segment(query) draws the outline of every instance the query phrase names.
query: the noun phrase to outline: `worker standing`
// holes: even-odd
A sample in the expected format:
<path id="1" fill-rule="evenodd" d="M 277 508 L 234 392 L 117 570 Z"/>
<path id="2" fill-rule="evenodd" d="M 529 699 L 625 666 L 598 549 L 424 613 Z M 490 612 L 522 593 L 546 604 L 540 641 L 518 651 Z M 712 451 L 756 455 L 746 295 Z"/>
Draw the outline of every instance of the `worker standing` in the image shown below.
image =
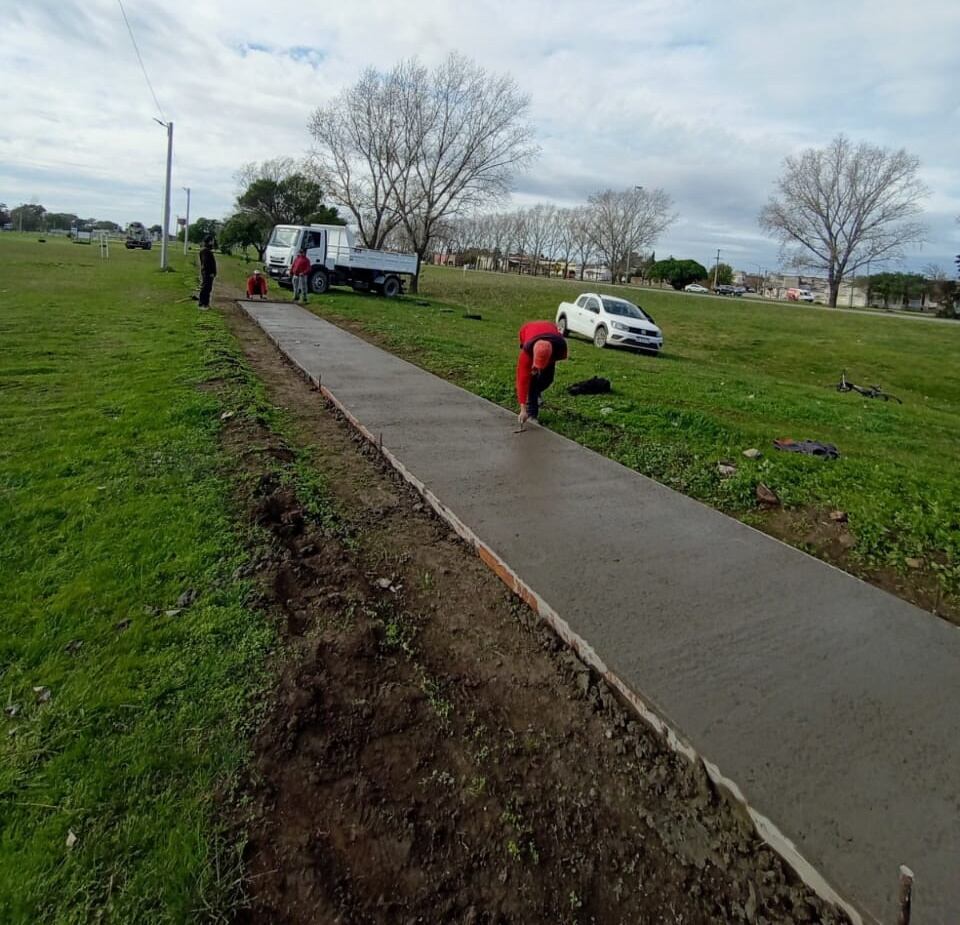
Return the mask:
<path id="1" fill-rule="evenodd" d="M 518 419 L 521 426 L 527 419 L 538 419 L 541 394 L 553 383 L 556 362 L 567 359 L 568 354 L 566 341 L 555 324 L 548 321 L 532 321 L 524 324 L 519 331 L 520 352 L 518 358 L 516 372 L 516 389 L 520 410 Z"/>
<path id="2" fill-rule="evenodd" d="M 253 271 L 253 274 L 248 278 L 246 288 L 248 299 L 258 295 L 260 299 L 265 299 L 268 290 L 267 281 L 259 269 Z"/>
<path id="3" fill-rule="evenodd" d="M 198 296 L 198 309 L 203 310 L 209 310 L 214 280 L 217 274 L 217 263 L 213 251 L 213 239 L 210 235 L 203 239 L 203 245 L 199 252 L 199 257 L 201 284 Z"/>
<path id="4" fill-rule="evenodd" d="M 303 304 L 307 305 L 308 277 L 312 268 L 310 260 L 306 255 L 306 250 L 301 248 L 298 254 L 291 265 L 290 272 L 293 284 L 293 299 L 295 302 L 302 297 Z"/>

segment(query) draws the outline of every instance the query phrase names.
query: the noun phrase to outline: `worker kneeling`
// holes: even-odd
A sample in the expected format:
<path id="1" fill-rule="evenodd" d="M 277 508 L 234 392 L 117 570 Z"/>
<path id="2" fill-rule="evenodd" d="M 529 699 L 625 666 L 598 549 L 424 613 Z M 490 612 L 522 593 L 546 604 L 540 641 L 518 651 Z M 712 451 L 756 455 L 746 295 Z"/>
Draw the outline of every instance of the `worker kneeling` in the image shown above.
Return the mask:
<path id="1" fill-rule="evenodd" d="M 530 418 L 537 419 L 540 405 L 540 396 L 553 383 L 556 362 L 567 359 L 568 354 L 566 341 L 555 324 L 548 321 L 526 322 L 519 330 L 520 351 L 516 371 L 516 387 L 520 410 L 518 420 L 521 425 Z"/>
<path id="2" fill-rule="evenodd" d="M 248 299 L 258 295 L 262 299 L 266 298 L 268 287 L 266 278 L 262 275 L 260 270 L 255 270 L 251 276 L 247 279 L 246 289 Z"/>

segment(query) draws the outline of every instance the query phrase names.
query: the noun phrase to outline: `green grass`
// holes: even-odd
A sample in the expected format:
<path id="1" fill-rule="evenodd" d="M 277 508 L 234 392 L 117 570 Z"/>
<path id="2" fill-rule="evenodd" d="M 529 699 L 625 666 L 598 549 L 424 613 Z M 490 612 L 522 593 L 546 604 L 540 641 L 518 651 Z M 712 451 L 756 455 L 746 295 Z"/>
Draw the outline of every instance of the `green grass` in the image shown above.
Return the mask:
<path id="1" fill-rule="evenodd" d="M 110 260 L 100 261 L 96 248 L 8 233 L 0 236 L 0 548 L 0 687 L 4 706 L 19 705 L 17 717 L 0 719 L 0 915 L 4 922 L 180 922 L 215 918 L 231 907 L 239 871 L 238 849 L 219 823 L 214 794 L 226 791 L 247 753 L 252 693 L 262 684 L 265 653 L 275 640 L 271 627 L 247 604 L 248 584 L 233 579 L 247 540 L 229 500 L 233 480 L 218 444 L 220 397 L 197 386 L 211 376 L 221 376 L 233 407 L 257 400 L 220 315 L 199 313 L 194 303 L 174 304 L 193 289 L 192 272 L 158 273 L 158 254 L 112 248 Z M 188 587 L 199 593 L 196 603 L 177 617 L 164 615 Z M 49 687 L 50 701 L 38 704 L 33 687 Z M 76 639 L 83 648 L 65 650 Z"/>
<path id="2" fill-rule="evenodd" d="M 754 486 L 760 480 L 776 490 L 787 506 L 845 509 L 857 539 L 855 555 L 867 563 L 903 568 L 907 557 L 923 558 L 949 594 L 960 589 L 960 373 L 960 325 L 883 318 L 806 308 L 643 290 L 632 293 L 665 330 L 666 348 L 661 358 L 599 349 L 573 338 L 570 361 L 561 365 L 543 419 L 549 426 L 672 487 L 749 520 L 755 516 Z M 558 303 L 596 285 L 428 267 L 420 296 L 391 301 L 338 290 L 312 301 L 314 310 L 328 318 L 359 323 L 399 354 L 491 400 L 512 408 L 517 329 L 525 319 L 554 318 Z M 844 455 L 834 463 L 776 452 L 770 442 L 779 436 L 835 442 Z M 842 369 L 858 384 L 878 383 L 904 400 L 902 406 L 834 391 Z M 615 392 L 609 396 L 572 398 L 564 393 L 565 384 L 597 374 L 611 378 Z M 715 464 L 727 457 L 740 467 L 736 477 L 721 482 Z M 764 458 L 752 463 L 740 454 L 750 446 L 761 449 Z M 239 274 L 244 266 L 229 261 L 225 272 Z M 463 318 L 465 310 L 483 315 L 482 322 Z"/>

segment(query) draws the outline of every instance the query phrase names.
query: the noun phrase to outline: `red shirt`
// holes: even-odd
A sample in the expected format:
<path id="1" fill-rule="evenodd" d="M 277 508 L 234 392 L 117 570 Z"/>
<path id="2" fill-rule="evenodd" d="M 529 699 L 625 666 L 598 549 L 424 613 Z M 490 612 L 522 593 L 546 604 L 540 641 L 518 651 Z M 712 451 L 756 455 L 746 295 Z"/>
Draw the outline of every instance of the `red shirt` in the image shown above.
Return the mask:
<path id="1" fill-rule="evenodd" d="M 260 275 L 251 275 L 247 281 L 247 296 L 251 297 L 255 295 L 266 295 L 268 289 L 266 277 Z"/>
<path id="2" fill-rule="evenodd" d="M 547 337 L 561 349 L 555 349 L 550 365 L 552 368 L 558 360 L 566 359 L 566 349 L 558 328 L 552 321 L 532 321 L 524 324 L 519 331 L 519 340 L 520 350 L 516 371 L 516 391 L 520 406 L 525 407 L 527 403 L 533 366 L 532 345 L 539 339 Z"/>
<path id="3" fill-rule="evenodd" d="M 291 265 L 290 272 L 291 276 L 305 275 L 310 272 L 312 266 L 310 260 L 304 255 L 300 255 L 298 254 Z"/>

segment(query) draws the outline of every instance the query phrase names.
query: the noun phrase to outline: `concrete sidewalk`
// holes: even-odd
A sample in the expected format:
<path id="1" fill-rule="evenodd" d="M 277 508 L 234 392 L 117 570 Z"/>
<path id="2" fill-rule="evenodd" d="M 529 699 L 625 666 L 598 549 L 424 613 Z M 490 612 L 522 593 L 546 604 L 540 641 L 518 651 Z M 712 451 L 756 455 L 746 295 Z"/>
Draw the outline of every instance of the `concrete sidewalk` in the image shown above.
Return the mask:
<path id="1" fill-rule="evenodd" d="M 906 864 L 916 872 L 913 925 L 953 925 L 960 920 L 960 631 L 941 620 L 538 426 L 516 435 L 514 415 L 289 304 L 239 303 L 296 365 L 326 392 L 489 563 L 682 750 L 703 757 L 709 772 L 744 800 L 762 833 L 823 896 L 834 892 L 868 920 L 896 922 L 897 866 Z"/>

